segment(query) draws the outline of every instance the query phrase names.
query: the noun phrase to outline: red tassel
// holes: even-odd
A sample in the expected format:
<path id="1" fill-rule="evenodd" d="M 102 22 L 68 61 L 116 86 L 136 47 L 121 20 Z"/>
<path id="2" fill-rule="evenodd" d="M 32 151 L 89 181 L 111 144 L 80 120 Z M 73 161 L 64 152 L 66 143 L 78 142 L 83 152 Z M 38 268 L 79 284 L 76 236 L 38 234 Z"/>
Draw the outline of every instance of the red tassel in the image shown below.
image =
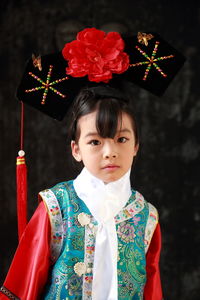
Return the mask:
<path id="1" fill-rule="evenodd" d="M 19 156 L 17 157 L 16 166 L 16 184 L 17 204 L 18 228 L 18 237 L 20 241 L 20 239 L 24 231 L 27 224 L 27 167 L 25 161 L 25 152 L 22 150 L 24 145 L 24 104 L 25 103 L 21 102 L 21 114 L 20 135 L 20 146 L 21 150 L 18 153 Z"/>
<path id="2" fill-rule="evenodd" d="M 16 168 L 16 174 L 17 194 L 17 205 L 18 225 L 18 233 L 19 241 L 27 224 L 27 167 L 25 161 L 25 157 L 23 156 L 19 156 L 17 157 Z"/>

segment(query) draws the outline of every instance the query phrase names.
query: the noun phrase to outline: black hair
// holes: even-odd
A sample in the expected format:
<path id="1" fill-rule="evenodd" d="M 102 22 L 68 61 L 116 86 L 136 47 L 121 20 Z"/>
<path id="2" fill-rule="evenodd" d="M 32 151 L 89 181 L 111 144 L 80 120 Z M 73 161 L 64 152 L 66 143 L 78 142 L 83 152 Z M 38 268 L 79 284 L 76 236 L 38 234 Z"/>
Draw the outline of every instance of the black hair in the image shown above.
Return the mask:
<path id="1" fill-rule="evenodd" d="M 140 143 L 139 142 L 138 130 L 137 127 L 135 117 L 133 110 L 129 102 L 128 98 L 118 90 L 110 87 L 104 86 L 97 86 L 99 87 L 86 88 L 82 89 L 77 96 L 72 106 L 69 116 L 68 136 L 69 140 L 75 140 L 77 144 L 80 135 L 80 131 L 78 127 L 78 122 L 79 118 L 90 113 L 91 113 L 97 109 L 96 128 L 99 135 L 104 138 L 113 138 L 116 133 L 119 121 L 121 122 L 123 112 L 127 113 L 131 118 L 136 144 Z"/>

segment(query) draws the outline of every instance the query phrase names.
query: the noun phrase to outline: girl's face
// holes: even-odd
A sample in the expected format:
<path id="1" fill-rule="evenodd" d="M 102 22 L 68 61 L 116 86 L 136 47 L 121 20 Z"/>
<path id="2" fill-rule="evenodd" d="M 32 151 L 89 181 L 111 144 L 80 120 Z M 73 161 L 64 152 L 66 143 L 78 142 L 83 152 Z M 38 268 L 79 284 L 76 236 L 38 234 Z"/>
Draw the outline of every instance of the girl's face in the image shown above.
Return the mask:
<path id="1" fill-rule="evenodd" d="M 96 177 L 100 179 L 105 183 L 108 183 L 120 179 L 131 167 L 134 157 L 137 153 L 138 149 L 138 145 L 135 144 L 135 137 L 132 125 L 132 121 L 128 114 L 122 112 L 122 123 L 119 122 L 116 134 L 113 138 L 103 138 L 97 133 L 96 124 L 96 118 L 97 112 L 95 111 L 93 112 L 81 117 L 78 121 L 78 124 L 80 132 L 80 136 L 78 142 L 72 141 L 71 144 L 72 154 L 77 161 L 83 161 L 84 166 Z"/>

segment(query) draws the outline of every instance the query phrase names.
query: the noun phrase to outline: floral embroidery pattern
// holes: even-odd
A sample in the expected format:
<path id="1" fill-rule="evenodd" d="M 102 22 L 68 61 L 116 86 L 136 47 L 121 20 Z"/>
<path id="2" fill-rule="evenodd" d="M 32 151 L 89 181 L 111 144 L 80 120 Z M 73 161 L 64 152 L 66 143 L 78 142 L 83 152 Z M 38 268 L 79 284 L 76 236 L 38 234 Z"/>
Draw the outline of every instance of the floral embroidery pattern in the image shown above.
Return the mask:
<path id="1" fill-rule="evenodd" d="M 131 201 L 125 208 L 132 216 L 127 219 L 127 213 L 122 212 L 117 216 L 116 221 L 117 230 L 118 236 L 118 249 L 119 253 L 118 268 L 118 299 L 124 299 L 143 300 L 143 288 L 145 283 L 146 277 L 146 273 L 144 243 L 144 237 L 146 224 L 148 216 L 148 207 L 147 202 L 143 199 L 142 195 L 136 192 L 134 197 L 132 197 Z"/>
<path id="2" fill-rule="evenodd" d="M 141 218 L 139 217 L 135 217 L 137 216 L 133 217 L 133 220 L 132 218 L 134 225 L 138 225 L 138 221 L 139 222 Z"/>
<path id="3" fill-rule="evenodd" d="M 84 249 L 84 239 L 83 241 L 82 236 L 78 236 L 72 239 L 72 245 L 75 250 L 83 251 Z"/>
<path id="4" fill-rule="evenodd" d="M 65 286 L 65 288 L 69 293 L 70 296 L 78 295 L 77 291 L 80 291 L 82 287 L 82 278 L 77 276 L 75 273 L 74 275 L 72 275 L 69 279 L 68 285 Z"/>
<path id="5" fill-rule="evenodd" d="M 54 243 L 58 243 L 59 244 L 60 243 L 62 239 L 62 235 L 58 233 L 54 233 L 56 234 L 52 235 L 52 242 Z"/>
<path id="6" fill-rule="evenodd" d="M 55 262 L 59 255 L 62 247 L 63 241 L 63 228 L 62 217 L 61 213 L 57 199 L 54 194 L 51 190 L 45 190 L 39 193 L 39 194 L 45 203 L 47 208 L 51 224 L 52 230 L 52 235 L 50 249 L 51 247 L 51 258 L 52 262 Z"/>
<path id="7" fill-rule="evenodd" d="M 149 216 L 147 222 L 145 233 L 144 244 L 145 242 L 145 252 L 147 252 L 155 229 L 158 222 L 158 213 L 155 207 L 149 203 L 148 202 L 149 210 Z"/>
<path id="8" fill-rule="evenodd" d="M 121 272 L 120 270 L 119 274 L 123 281 L 123 283 L 120 283 L 119 290 L 119 299 L 139 299 L 143 300 L 143 293 L 141 291 L 137 292 L 134 287 L 134 285 L 132 281 L 130 276 L 125 272 Z"/>
<path id="9" fill-rule="evenodd" d="M 84 233 L 86 227 L 90 229 L 91 237 L 95 231 L 95 221 L 85 226 L 81 226 L 78 220 L 78 215 L 83 212 L 89 216 L 92 220 L 90 213 L 84 203 L 77 196 L 74 190 L 72 181 L 59 184 L 52 189 L 53 192 L 56 196 L 63 215 L 64 233 L 64 242 L 61 254 L 54 266 L 52 276 L 54 278 L 51 284 L 47 287 L 45 295 L 46 295 L 45 299 L 75 299 L 82 299 L 83 291 L 83 279 L 84 275 L 80 277 L 74 271 L 74 266 L 80 262 L 84 262 L 84 247 L 81 249 L 81 243 L 84 244 Z M 85 285 L 91 286 L 92 278 L 92 264 L 87 263 Z M 89 246 L 87 252 L 91 254 L 94 250 L 94 247 Z M 89 288 L 85 293 L 88 297 L 91 295 Z"/>
<path id="10" fill-rule="evenodd" d="M 125 222 L 122 223 L 121 222 L 118 228 L 118 232 L 117 230 L 118 235 L 121 239 L 122 240 L 126 243 L 132 242 L 134 241 L 135 233 L 134 234 L 135 230 L 134 227 L 132 225 L 128 224 Z"/>
<path id="11" fill-rule="evenodd" d="M 91 217 L 91 221 L 85 228 L 85 255 L 84 260 L 87 266 L 87 271 L 83 278 L 83 290 L 84 300 L 91 300 L 92 292 L 92 286 L 93 272 L 92 268 L 93 268 L 94 255 L 95 247 L 95 240 L 96 230 L 97 224 L 92 216 Z"/>
<path id="12" fill-rule="evenodd" d="M 50 208 L 50 211 L 53 216 L 59 214 L 59 207 L 57 206 L 52 206 L 52 208 Z"/>
<path id="13" fill-rule="evenodd" d="M 139 213 L 144 207 L 144 199 L 142 195 L 140 193 L 136 192 L 135 194 L 134 201 L 133 201 L 128 205 L 116 216 L 115 217 L 115 222 L 118 223 L 127 220 L 132 217 Z"/>

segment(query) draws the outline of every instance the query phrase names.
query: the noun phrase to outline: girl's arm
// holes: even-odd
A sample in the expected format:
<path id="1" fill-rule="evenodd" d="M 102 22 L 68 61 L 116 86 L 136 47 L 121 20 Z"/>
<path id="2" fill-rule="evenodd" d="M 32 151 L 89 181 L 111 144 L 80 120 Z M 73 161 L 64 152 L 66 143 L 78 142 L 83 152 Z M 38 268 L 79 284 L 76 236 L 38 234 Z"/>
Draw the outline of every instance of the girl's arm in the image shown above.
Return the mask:
<path id="1" fill-rule="evenodd" d="M 37 299 L 42 292 L 47 280 L 50 263 L 50 249 L 49 244 L 51 231 L 50 226 L 49 218 L 47 213 L 43 202 L 40 203 L 37 209 L 26 228 L 24 234 L 23 234 L 13 260 L 10 268 L 0 293 L 0 300 L 7 299 L 33 300 Z"/>
<path id="2" fill-rule="evenodd" d="M 146 257 L 146 264 L 147 280 L 144 291 L 144 300 L 159 300 L 163 299 L 162 292 L 161 284 L 159 267 L 159 263 L 161 247 L 161 234 L 160 227 L 159 223 L 158 223 L 153 235 L 148 251 Z"/>

